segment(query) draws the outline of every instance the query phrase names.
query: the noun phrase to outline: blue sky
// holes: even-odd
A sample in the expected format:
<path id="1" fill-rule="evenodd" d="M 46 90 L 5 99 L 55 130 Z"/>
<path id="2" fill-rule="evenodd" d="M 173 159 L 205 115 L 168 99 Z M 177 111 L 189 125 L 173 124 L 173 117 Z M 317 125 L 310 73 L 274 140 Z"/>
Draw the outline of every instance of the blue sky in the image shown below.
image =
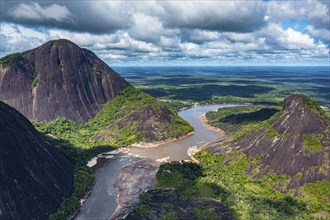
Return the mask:
<path id="1" fill-rule="evenodd" d="M 312 0 L 300 1 L 101 1 L 51 1 L 13 1 L 5 0 L 0 2 L 1 6 L 0 35 L 0 57 L 10 53 L 28 50 L 38 46 L 51 39 L 65 38 L 93 51 L 110 65 L 214 65 L 218 66 L 227 65 L 329 65 L 330 22 L 329 13 L 329 1 Z"/>

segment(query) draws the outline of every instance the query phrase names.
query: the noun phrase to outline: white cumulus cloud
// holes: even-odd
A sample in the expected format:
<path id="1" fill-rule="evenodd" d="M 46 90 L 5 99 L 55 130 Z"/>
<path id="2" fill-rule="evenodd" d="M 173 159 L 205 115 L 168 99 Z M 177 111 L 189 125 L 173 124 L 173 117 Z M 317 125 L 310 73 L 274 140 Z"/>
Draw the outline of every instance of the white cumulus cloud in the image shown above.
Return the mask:
<path id="1" fill-rule="evenodd" d="M 52 20 L 60 22 L 71 18 L 72 15 L 66 6 L 62 6 L 57 4 L 52 4 L 48 6 L 42 6 L 38 3 L 21 3 L 9 10 L 9 13 L 13 18 L 18 19 L 22 19 L 39 21 L 43 21 Z"/>

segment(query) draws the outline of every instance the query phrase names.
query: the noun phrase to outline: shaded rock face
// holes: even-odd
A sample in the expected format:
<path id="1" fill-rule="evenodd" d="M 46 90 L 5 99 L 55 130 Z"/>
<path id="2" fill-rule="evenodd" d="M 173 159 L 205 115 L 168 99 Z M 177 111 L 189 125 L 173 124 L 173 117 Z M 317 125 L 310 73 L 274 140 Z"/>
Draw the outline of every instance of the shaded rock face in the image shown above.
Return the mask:
<path id="1" fill-rule="evenodd" d="M 134 220 L 139 219 L 143 220 L 166 219 L 186 219 L 192 220 L 201 219 L 196 217 L 194 211 L 196 208 L 203 209 L 212 209 L 216 215 L 217 219 L 226 220 L 234 220 L 234 217 L 227 206 L 220 202 L 215 200 L 205 199 L 182 199 L 174 190 L 170 189 L 155 189 L 147 192 L 153 198 L 149 201 L 144 201 L 140 203 L 148 208 L 148 212 L 143 215 L 133 211 L 127 215 L 124 219 L 129 220 Z M 171 217 L 164 218 L 169 212 L 176 213 L 177 218 Z M 207 216 L 204 217 L 207 219 Z"/>
<path id="2" fill-rule="evenodd" d="M 56 211 L 61 202 L 72 193 L 73 179 L 73 166 L 55 147 L 51 145 L 38 133 L 27 119 L 15 109 L 0 101 L 0 219 L 45 219 L 51 214 Z"/>
<path id="3" fill-rule="evenodd" d="M 249 158 L 261 156 L 261 162 L 251 166 L 249 172 L 253 176 L 260 177 L 269 172 L 274 172 L 278 175 L 288 175 L 292 178 L 285 188 L 298 188 L 309 182 L 314 182 L 318 180 L 330 180 L 330 138 L 329 125 L 326 119 L 316 111 L 309 108 L 306 102 L 306 97 L 302 95 L 292 95 L 284 100 L 282 108 L 282 114 L 277 117 L 271 122 L 271 128 L 279 134 L 273 137 L 266 137 L 270 128 L 265 128 L 250 132 L 235 142 L 219 149 L 218 144 L 208 146 L 213 152 L 224 153 L 232 151 L 243 151 Z M 319 149 L 315 150 L 311 150 L 305 147 L 304 139 L 307 137 L 313 137 L 313 135 L 318 136 L 314 139 L 319 141 Z M 300 172 L 301 177 L 295 177 Z M 258 173 L 254 171 L 257 167 Z"/>
<path id="4" fill-rule="evenodd" d="M 18 59 L 8 65 L 0 61 L 0 99 L 15 108 L 28 118 L 48 122 L 60 116 L 82 123 L 95 116 L 107 101 L 111 100 L 123 89 L 130 84 L 94 54 L 94 53 L 86 49 L 82 49 L 70 41 L 61 39 L 61 40 L 50 41 L 37 48 L 25 52 L 21 54 L 21 59 Z"/>

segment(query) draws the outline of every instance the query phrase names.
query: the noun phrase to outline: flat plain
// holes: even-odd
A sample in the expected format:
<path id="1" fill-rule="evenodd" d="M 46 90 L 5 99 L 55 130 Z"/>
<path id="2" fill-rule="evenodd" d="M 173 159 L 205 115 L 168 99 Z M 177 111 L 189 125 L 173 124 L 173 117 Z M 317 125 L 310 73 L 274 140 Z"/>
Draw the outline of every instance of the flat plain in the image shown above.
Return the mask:
<path id="1" fill-rule="evenodd" d="M 265 67 L 261 66 L 251 67 L 215 67 L 142 67 L 115 67 L 114 69 L 133 85 L 141 89 L 145 92 L 163 100 L 174 100 L 203 103 L 244 102 L 264 104 L 278 104 L 287 96 L 294 93 L 302 93 L 316 100 L 323 106 L 330 107 L 330 72 L 329 67 L 292 67 L 288 66 L 282 67 Z"/>

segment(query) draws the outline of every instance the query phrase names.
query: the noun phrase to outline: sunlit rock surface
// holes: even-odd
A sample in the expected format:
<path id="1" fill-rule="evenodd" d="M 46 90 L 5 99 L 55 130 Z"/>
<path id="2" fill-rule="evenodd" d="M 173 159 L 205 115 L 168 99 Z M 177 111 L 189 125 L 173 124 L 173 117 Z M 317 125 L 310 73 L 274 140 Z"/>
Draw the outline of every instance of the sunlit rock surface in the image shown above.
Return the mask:
<path id="1" fill-rule="evenodd" d="M 82 123 L 95 116 L 101 109 L 106 102 L 113 99 L 123 89 L 130 84 L 118 74 L 92 52 L 86 49 L 81 48 L 67 40 L 61 39 L 48 42 L 34 49 L 18 54 L 12 54 L 4 58 L 0 59 L 0 99 L 15 108 L 28 118 L 48 122 L 60 116 Z"/>

